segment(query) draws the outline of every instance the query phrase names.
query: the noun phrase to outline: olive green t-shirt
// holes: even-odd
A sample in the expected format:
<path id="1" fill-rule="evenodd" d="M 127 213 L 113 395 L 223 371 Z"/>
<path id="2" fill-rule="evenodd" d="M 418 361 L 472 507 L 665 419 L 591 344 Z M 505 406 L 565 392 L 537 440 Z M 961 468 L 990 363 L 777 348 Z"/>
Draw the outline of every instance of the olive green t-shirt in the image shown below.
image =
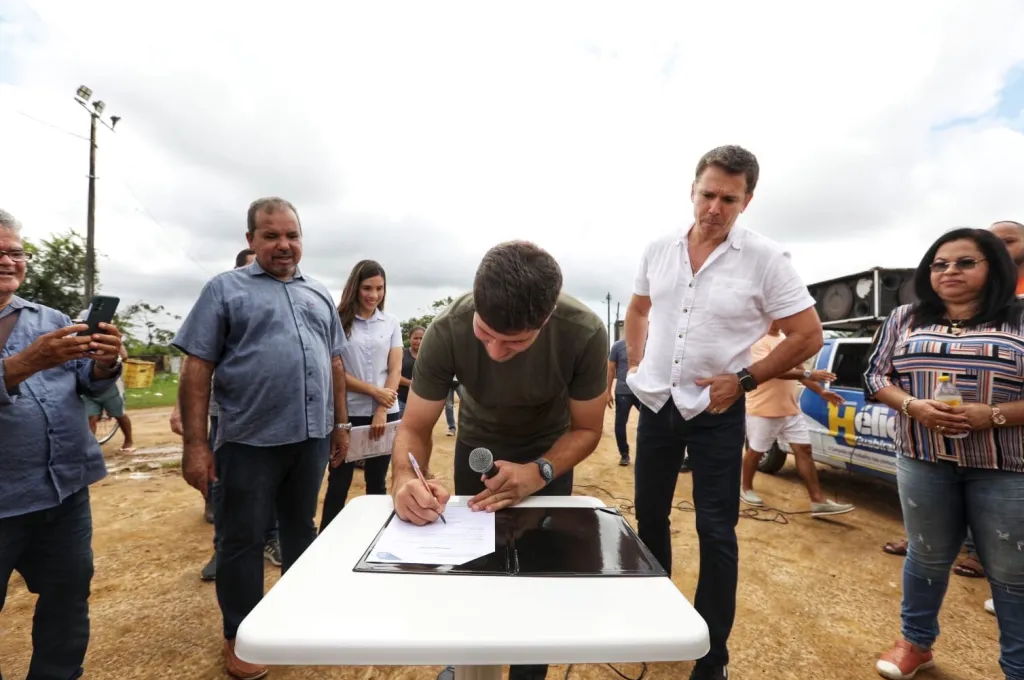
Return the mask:
<path id="1" fill-rule="evenodd" d="M 474 334 L 474 300 L 470 292 L 458 298 L 430 324 L 423 338 L 415 366 L 411 389 L 420 397 L 432 401 L 445 400 L 455 375 L 462 387 L 459 415 L 459 440 L 467 445 L 503 448 L 549 446 L 570 428 L 569 400 L 588 401 L 603 395 L 607 388 L 608 335 L 601 318 L 574 297 L 561 293 L 552 316 L 528 349 L 504 362 L 496 362 L 489 357 L 483 344 Z"/>

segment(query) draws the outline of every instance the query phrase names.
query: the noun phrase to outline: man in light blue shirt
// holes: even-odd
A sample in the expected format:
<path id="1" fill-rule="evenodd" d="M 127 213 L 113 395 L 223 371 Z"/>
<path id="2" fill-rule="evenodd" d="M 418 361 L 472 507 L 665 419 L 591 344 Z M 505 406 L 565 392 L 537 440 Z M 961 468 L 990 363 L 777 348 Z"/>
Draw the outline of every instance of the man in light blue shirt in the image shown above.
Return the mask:
<path id="1" fill-rule="evenodd" d="M 28 678 L 81 678 L 89 637 L 88 604 L 93 567 L 91 511 L 88 486 L 107 475 L 100 447 L 90 431 L 84 405 L 78 394 L 97 396 L 112 386 L 121 374 L 120 333 L 110 324 L 100 324 L 101 332 L 90 336 L 78 335 L 89 328 L 85 324 L 73 325 L 68 315 L 14 295 L 26 276 L 26 264 L 31 258 L 20 240 L 20 224 L 8 212 L 0 211 L 0 440 L 0 610 L 6 597 L 7 584 L 14 569 L 21 574 L 29 591 L 38 595 L 32 627 L 33 652 Z"/>
<path id="2" fill-rule="evenodd" d="M 220 481 L 220 544 L 217 548 L 216 590 L 223 618 L 225 668 L 230 675 L 247 679 L 263 677 L 268 669 L 239 660 L 233 650 L 238 626 L 263 597 L 263 534 L 273 507 L 277 511 L 283 572 L 290 568 L 316 537 L 314 520 L 319 490 L 331 452 L 347 455 L 349 430 L 342 349 L 346 341 L 328 289 L 299 270 L 303 234 L 295 206 L 280 198 L 263 198 L 252 203 L 247 214 L 247 241 L 256 254 L 256 262 L 218 275 L 209 280 L 172 343 L 188 355 L 181 378 L 179 398 L 184 434 L 183 477 L 205 495 L 212 480 Z M 213 376 L 213 389 L 220 415 L 212 453 L 208 435 L 208 410 Z"/>

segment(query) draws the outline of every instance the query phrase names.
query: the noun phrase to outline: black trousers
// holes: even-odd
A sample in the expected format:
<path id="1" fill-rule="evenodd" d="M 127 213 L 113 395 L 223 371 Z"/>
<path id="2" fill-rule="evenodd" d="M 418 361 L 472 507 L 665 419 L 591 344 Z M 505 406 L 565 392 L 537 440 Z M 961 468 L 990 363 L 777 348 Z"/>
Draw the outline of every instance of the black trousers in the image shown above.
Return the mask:
<path id="1" fill-rule="evenodd" d="M 29 591 L 37 595 L 32 628 L 33 652 L 26 680 L 58 678 L 72 680 L 83 676 L 83 663 L 90 637 L 89 598 L 94 568 L 92 546 L 92 522 L 89 490 L 87 486 L 66 498 L 63 503 L 55 507 L 22 515 L 0 519 L 0 611 L 2 611 L 11 574 L 15 569 L 21 574 Z"/>
<path id="2" fill-rule="evenodd" d="M 317 536 L 314 521 L 319 491 L 329 456 L 329 437 L 270 447 L 258 447 L 228 442 L 221 445 L 215 456 L 216 471 L 221 487 L 220 543 L 217 547 L 216 591 L 223 618 L 224 637 L 233 640 L 239 625 L 264 596 L 264 536 L 269 518 L 275 507 L 278 519 L 283 574 L 292 566 Z"/>
<path id="3" fill-rule="evenodd" d="M 468 462 L 469 454 L 475 448 L 457 440 L 454 455 L 454 477 L 455 495 L 473 496 L 485 489 L 481 476 L 470 468 Z M 518 463 L 527 463 L 543 456 L 549 450 L 550 446 L 545 445 L 540 447 L 506 448 L 490 447 L 495 460 L 507 460 Z M 571 470 L 557 478 L 533 495 L 540 496 L 572 496 L 573 474 Z M 544 680 L 547 675 L 548 665 L 511 665 L 509 673 L 509 680 Z"/>
<path id="4" fill-rule="evenodd" d="M 631 410 L 636 407 L 639 411 L 640 406 L 640 402 L 634 394 L 615 394 L 615 410 L 614 429 L 618 450 L 621 456 L 628 456 L 630 452 L 629 442 L 627 436 L 627 425 Z"/>
<path id="5" fill-rule="evenodd" d="M 745 401 L 742 397 L 726 412 L 716 415 L 705 412 L 689 420 L 684 419 L 671 399 L 658 413 L 641 405 L 638 425 L 635 470 L 635 505 L 638 535 L 670 574 L 672 566 L 670 516 L 674 491 L 684 453 L 688 451 L 693 477 L 693 495 L 700 555 L 699 578 L 693 605 L 709 626 L 710 652 L 697 663 L 698 668 L 728 665 L 727 641 L 734 621 L 738 570 L 738 548 L 735 528 L 739 518 L 739 494 L 745 426 Z"/>
<path id="6" fill-rule="evenodd" d="M 343 462 L 337 467 L 328 469 L 328 484 L 323 506 L 319 530 L 322 532 L 345 506 L 356 466 L 355 462 Z M 387 495 L 386 479 L 392 455 L 384 455 L 364 459 L 363 471 L 367 495 Z M 373 417 L 349 416 L 353 427 L 370 425 Z M 386 415 L 386 422 L 393 422 L 401 418 L 401 412 Z"/>

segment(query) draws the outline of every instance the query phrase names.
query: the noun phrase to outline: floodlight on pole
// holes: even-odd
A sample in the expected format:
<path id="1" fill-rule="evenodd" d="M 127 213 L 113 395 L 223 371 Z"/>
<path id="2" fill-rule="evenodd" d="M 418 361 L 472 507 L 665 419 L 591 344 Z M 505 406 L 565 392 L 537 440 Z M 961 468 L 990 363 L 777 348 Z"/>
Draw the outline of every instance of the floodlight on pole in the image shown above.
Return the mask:
<path id="1" fill-rule="evenodd" d="M 121 116 L 110 116 L 110 124 L 103 120 L 102 115 L 106 107 L 105 102 L 98 100 L 92 103 L 91 110 L 88 105 L 93 93 L 89 87 L 82 85 L 76 91 L 75 99 L 90 115 L 90 151 L 89 160 L 87 221 L 84 305 L 89 305 L 94 292 L 95 264 L 95 190 L 96 170 L 97 130 L 97 120 L 113 132 Z"/>

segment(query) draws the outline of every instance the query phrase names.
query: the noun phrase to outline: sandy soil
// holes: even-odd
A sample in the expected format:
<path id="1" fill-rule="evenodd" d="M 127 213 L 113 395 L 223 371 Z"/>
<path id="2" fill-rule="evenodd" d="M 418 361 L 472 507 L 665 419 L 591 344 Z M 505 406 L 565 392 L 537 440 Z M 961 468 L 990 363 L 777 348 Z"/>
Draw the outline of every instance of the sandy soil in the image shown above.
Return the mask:
<path id="1" fill-rule="evenodd" d="M 777 522 L 740 519 L 739 529 L 741 555 L 737 618 L 731 639 L 731 675 L 739 679 L 795 680 L 875 678 L 874 659 L 898 637 L 901 559 L 882 553 L 881 544 L 903 534 L 895 488 L 822 468 L 821 480 L 829 495 L 857 503 L 858 511 L 827 522 L 799 514 Z M 220 623 L 213 585 L 199 581 L 199 571 L 211 554 L 212 527 L 204 522 L 202 499 L 170 466 L 179 457 L 178 440 L 167 428 L 168 409 L 132 412 L 138 446 L 146 448 L 133 456 L 114 456 L 120 435 L 105 447 L 113 474 L 93 487 L 95 575 L 91 605 L 93 626 L 85 677 L 96 680 L 121 680 L 175 677 L 194 679 L 222 678 Z M 938 669 L 918 676 L 930 680 L 992 680 L 999 677 L 996 621 L 981 608 L 988 593 L 987 582 L 952 576 L 941 619 L 942 635 L 936 647 Z M 30 653 L 30 625 L 35 598 L 15 574 L 0 621 L 0 665 L 8 678 L 24 678 Z M 596 453 L 577 470 L 577 492 L 628 506 L 632 495 L 632 469 L 619 467 L 609 410 L 604 440 Z M 691 494 L 691 476 L 680 474 L 673 520 L 675 584 L 692 600 L 698 569 L 694 513 L 685 511 Z M 288 680 L 306 678 L 434 680 L 438 668 L 352 667 L 273 669 L 270 677 Z M 807 510 L 807 497 L 791 463 L 775 477 L 758 476 L 757 487 L 768 503 L 787 510 Z M 442 418 L 436 431 L 433 469 L 439 478 L 449 478 L 454 439 L 446 436 Z M 650 664 L 646 679 L 687 678 L 691 663 Z M 572 666 L 569 677 L 575 680 L 613 679 L 620 677 L 605 665 Z M 618 667 L 623 676 L 635 679 L 642 670 L 639 664 Z M 565 678 L 566 667 L 552 667 L 548 679 Z M 364 493 L 361 475 L 357 472 L 351 495 Z M 267 588 L 277 580 L 276 569 L 266 567 Z M 630 427 L 633 441 L 635 414 Z"/>

